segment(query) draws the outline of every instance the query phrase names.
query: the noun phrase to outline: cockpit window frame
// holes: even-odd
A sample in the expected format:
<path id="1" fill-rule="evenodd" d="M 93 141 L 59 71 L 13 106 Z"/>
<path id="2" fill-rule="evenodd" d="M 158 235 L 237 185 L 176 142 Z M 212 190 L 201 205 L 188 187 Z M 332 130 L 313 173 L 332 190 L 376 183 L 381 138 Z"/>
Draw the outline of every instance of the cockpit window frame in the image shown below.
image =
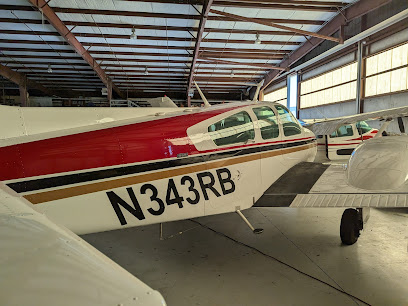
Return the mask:
<path id="1" fill-rule="evenodd" d="M 289 137 L 298 137 L 302 135 L 303 133 L 303 128 L 301 125 L 289 109 L 283 105 L 279 104 L 274 105 L 274 107 L 276 111 L 277 116 L 278 115 L 279 120 L 282 130 L 282 137 L 288 138 Z M 285 110 L 292 120 L 293 123 L 299 128 L 299 132 L 294 134 L 287 135 L 287 133 L 285 133 L 285 124 L 282 119 L 282 115 L 279 112 L 278 107 L 282 108 Z"/>
<path id="2" fill-rule="evenodd" d="M 277 114 L 276 108 L 275 110 L 272 104 L 271 106 L 268 105 L 260 105 L 258 106 L 252 107 L 253 115 L 254 113 L 256 120 L 257 118 L 257 128 L 259 131 L 260 136 L 263 141 L 268 141 L 272 139 L 276 139 L 280 138 L 281 134 L 280 127 L 279 129 L 280 123 L 279 117 Z M 269 137 L 265 138 L 263 133 L 262 128 L 266 127 L 267 126 L 262 127 L 260 123 L 261 120 L 263 120 L 259 118 L 257 113 L 256 113 L 255 109 L 259 109 L 262 108 L 269 108 L 272 112 L 274 115 L 274 124 L 275 122 L 277 128 L 277 132 L 276 136 L 272 137 Z"/>
<path id="3" fill-rule="evenodd" d="M 236 146 L 245 144 L 251 141 L 255 142 L 256 134 L 256 130 L 255 125 L 253 119 L 250 114 L 248 109 L 240 110 L 234 113 L 228 115 L 221 119 L 219 119 L 215 122 L 207 126 L 207 133 L 217 148 Z M 243 135 L 243 141 L 229 142 L 224 143 L 220 142 L 217 143 L 217 140 L 212 136 L 217 132 L 227 134 L 229 132 L 225 130 L 229 129 L 236 130 L 235 127 L 238 127 L 242 125 L 233 125 L 229 127 L 221 129 L 215 129 L 218 123 L 220 126 L 231 118 L 241 113 L 245 113 L 250 122 L 246 122 L 244 125 L 250 123 L 252 124 L 252 129 L 247 130 L 239 131 L 238 135 Z M 228 137 L 232 137 L 233 135 L 225 137 L 218 138 L 218 140 L 227 138 Z M 250 137 L 245 138 L 246 134 Z M 235 122 L 231 121 L 232 125 Z"/>

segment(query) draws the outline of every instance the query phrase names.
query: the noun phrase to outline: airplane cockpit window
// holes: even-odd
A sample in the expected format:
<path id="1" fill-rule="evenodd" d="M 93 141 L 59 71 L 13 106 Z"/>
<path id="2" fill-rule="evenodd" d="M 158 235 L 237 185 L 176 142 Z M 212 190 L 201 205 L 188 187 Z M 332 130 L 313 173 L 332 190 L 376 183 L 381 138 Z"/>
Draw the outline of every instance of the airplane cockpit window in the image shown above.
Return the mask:
<path id="1" fill-rule="evenodd" d="M 277 110 L 281 120 L 283 128 L 284 134 L 286 136 L 290 136 L 294 135 L 301 134 L 301 128 L 297 121 L 294 117 L 292 113 L 285 108 L 284 106 L 280 105 L 276 105 L 275 107 Z"/>
<path id="2" fill-rule="evenodd" d="M 368 125 L 365 121 L 361 121 L 356 123 L 356 127 L 360 135 L 370 132 L 373 128 Z"/>
<path id="3" fill-rule="evenodd" d="M 208 131 L 211 138 L 217 146 L 221 146 L 247 142 L 249 140 L 254 139 L 255 135 L 253 123 L 248 113 L 244 111 L 242 111 L 219 121 L 213 124 L 208 127 Z"/>
<path id="4" fill-rule="evenodd" d="M 261 131 L 261 135 L 264 140 L 278 137 L 279 135 L 279 125 L 278 125 L 276 116 L 272 109 L 266 106 L 263 107 L 253 108 L 253 110 L 258 120 L 259 126 Z"/>
<path id="5" fill-rule="evenodd" d="M 342 126 L 337 130 L 330 135 L 331 138 L 340 137 L 353 136 L 353 130 L 351 125 L 344 125 L 346 126 Z"/>

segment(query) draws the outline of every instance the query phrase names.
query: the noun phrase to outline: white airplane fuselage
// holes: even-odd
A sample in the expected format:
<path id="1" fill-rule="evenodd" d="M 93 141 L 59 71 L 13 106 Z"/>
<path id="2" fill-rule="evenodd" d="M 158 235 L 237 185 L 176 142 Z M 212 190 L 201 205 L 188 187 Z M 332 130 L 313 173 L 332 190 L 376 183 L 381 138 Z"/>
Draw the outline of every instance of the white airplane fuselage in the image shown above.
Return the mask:
<path id="1" fill-rule="evenodd" d="M 165 222 L 236 211 L 249 208 L 257 201 L 273 182 L 294 165 L 304 161 L 313 161 L 317 150 L 316 138 L 312 132 L 302 127 L 282 105 L 275 103 L 232 103 L 216 107 L 176 109 L 146 109 L 141 117 L 137 113 L 140 109 L 116 109 L 110 113 L 107 109 L 93 109 L 76 112 L 72 109 L 24 109 L 3 107 L 0 113 L 1 130 L 0 141 L 0 181 L 33 204 L 36 210 L 45 214 L 54 221 L 80 234 Z M 19 132 L 7 130 L 7 119 L 14 124 L 17 117 Z M 52 120 L 58 121 L 55 125 L 47 123 L 44 113 Z"/>
<path id="2" fill-rule="evenodd" d="M 333 133 L 329 135 L 319 135 L 317 138 L 318 145 L 318 149 L 317 156 L 320 158 L 325 157 L 333 161 L 336 160 L 348 160 L 350 157 L 354 149 L 356 149 L 359 145 L 365 141 L 375 137 L 378 131 L 377 129 L 371 128 L 364 122 L 365 125 L 364 130 L 358 128 L 355 123 L 343 126 L 338 129 Z"/>

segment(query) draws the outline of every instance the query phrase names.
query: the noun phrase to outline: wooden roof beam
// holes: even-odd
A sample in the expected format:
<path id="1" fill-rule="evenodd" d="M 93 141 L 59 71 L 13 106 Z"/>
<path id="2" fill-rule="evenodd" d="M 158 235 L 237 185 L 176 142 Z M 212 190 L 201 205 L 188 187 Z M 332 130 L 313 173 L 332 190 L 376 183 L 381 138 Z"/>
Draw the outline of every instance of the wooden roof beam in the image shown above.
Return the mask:
<path id="1" fill-rule="evenodd" d="M 57 31 L 74 49 L 93 69 L 108 89 L 111 86 L 116 93 L 123 98 L 126 98 L 126 96 L 110 79 L 96 61 L 78 40 L 75 36 L 66 26 L 56 14 L 53 9 L 49 6 L 45 0 L 27 0 L 36 8 L 47 18 L 50 23 Z"/>

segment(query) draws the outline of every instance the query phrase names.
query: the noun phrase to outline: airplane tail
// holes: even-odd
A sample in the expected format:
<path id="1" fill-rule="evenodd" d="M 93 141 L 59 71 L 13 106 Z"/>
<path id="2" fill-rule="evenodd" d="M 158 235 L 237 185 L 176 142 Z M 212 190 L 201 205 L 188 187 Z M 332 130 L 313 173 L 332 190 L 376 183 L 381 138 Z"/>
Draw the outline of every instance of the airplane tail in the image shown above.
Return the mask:
<path id="1" fill-rule="evenodd" d="M 253 98 L 252 102 L 256 102 L 254 103 L 258 102 L 258 98 L 260 90 L 264 83 L 264 80 L 263 80 L 257 84 L 257 88 Z"/>
<path id="2" fill-rule="evenodd" d="M 196 82 L 194 80 L 194 83 L 204 103 L 205 108 L 206 107 L 210 107 L 211 106 L 210 104 L 201 90 Z"/>
<path id="3" fill-rule="evenodd" d="M 165 96 L 163 97 L 161 97 L 150 99 L 147 101 L 152 107 L 167 107 L 165 108 L 172 107 L 178 107 L 169 97 Z"/>

